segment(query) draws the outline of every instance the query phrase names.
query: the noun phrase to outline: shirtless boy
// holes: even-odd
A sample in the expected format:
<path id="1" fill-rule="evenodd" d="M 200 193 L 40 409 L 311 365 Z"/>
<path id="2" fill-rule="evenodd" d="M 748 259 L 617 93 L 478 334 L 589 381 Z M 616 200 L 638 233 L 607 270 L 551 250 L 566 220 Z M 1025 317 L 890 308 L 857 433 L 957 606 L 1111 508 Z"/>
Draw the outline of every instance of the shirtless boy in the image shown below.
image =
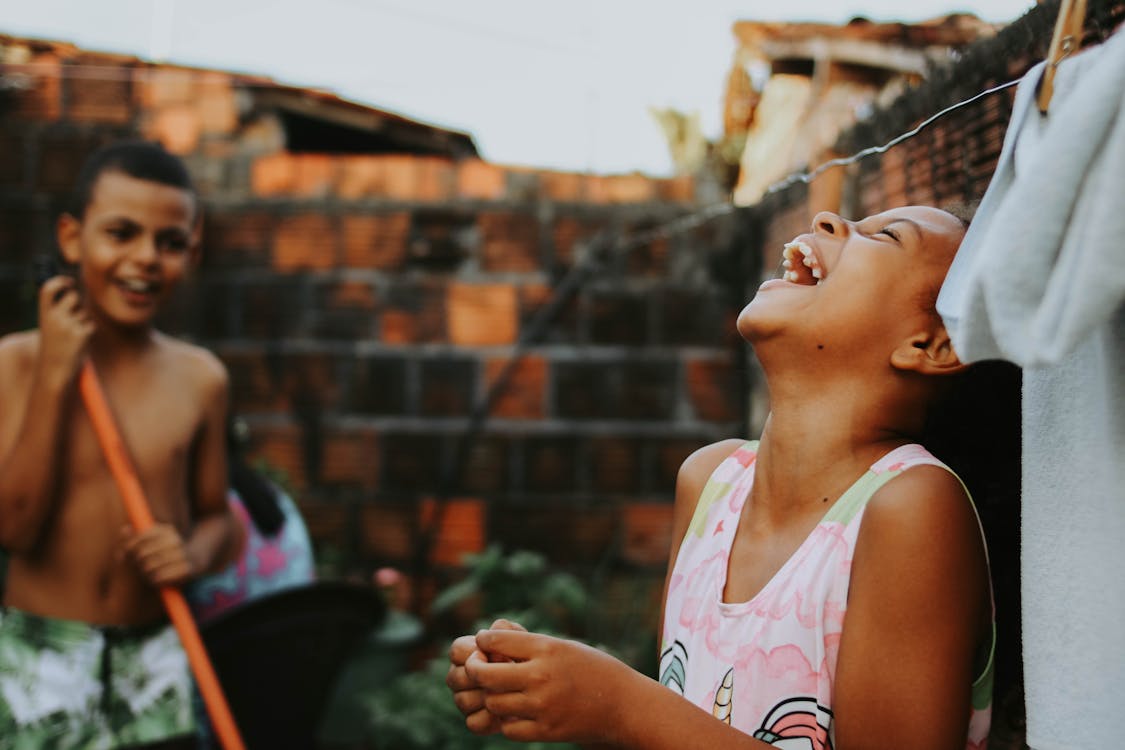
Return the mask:
<path id="1" fill-rule="evenodd" d="M 174 631 L 164 617 L 157 587 L 176 586 L 227 564 L 241 539 L 226 502 L 225 422 L 228 406 L 228 379 L 223 365 L 209 352 L 159 333 L 152 323 L 159 308 L 199 258 L 200 208 L 183 164 L 154 144 L 122 142 L 92 155 L 78 177 L 70 210 L 59 218 L 56 237 L 64 260 L 76 269 L 76 276 L 58 275 L 45 282 L 39 294 L 39 328 L 0 338 L 0 543 L 10 554 L 0 626 L 0 748 L 192 747 L 194 730 L 190 672 Z M 157 522 L 139 536 L 128 527 L 124 507 L 78 393 L 78 374 L 87 358 L 95 365 Z"/>

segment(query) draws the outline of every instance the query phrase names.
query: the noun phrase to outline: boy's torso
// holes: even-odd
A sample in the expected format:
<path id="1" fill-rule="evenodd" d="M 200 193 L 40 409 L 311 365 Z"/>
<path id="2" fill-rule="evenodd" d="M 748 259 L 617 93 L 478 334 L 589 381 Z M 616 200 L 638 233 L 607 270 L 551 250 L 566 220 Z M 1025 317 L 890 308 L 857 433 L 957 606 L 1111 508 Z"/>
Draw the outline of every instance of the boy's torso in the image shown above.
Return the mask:
<path id="1" fill-rule="evenodd" d="M 128 523 L 120 495 L 107 467 L 88 416 L 75 388 L 74 400 L 60 430 L 62 457 L 56 506 L 33 553 L 10 559 L 4 603 L 36 614 L 110 625 L 147 623 L 163 616 L 158 595 L 121 554 L 121 530 Z M 156 521 L 171 523 L 185 536 L 190 527 L 189 473 L 194 445 L 202 424 L 203 410 L 198 368 L 189 345 L 159 335 L 144 352 L 99 368 L 98 373 Z M 6 386 L 5 404 L 0 409 L 0 427 L 7 443 L 20 431 L 24 404 L 32 385 L 38 340 L 35 333 L 25 334 L 20 365 L 7 371 L 16 373 L 15 381 Z"/>

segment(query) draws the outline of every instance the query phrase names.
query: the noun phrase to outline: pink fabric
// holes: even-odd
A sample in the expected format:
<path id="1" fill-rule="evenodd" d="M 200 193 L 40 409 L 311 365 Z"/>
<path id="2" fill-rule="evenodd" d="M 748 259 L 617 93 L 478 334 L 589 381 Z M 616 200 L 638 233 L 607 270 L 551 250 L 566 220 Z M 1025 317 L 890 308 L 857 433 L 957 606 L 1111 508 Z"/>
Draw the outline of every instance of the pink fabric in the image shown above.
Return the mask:
<path id="1" fill-rule="evenodd" d="M 722 602 L 732 541 L 753 480 L 757 443 L 747 443 L 735 451 L 712 475 L 677 556 L 667 596 L 660 680 L 696 704 L 744 732 L 786 750 L 826 750 L 833 747 L 833 684 L 856 540 L 867 500 L 886 481 L 914 465 L 941 464 L 921 446 L 909 445 L 896 449 L 877 462 L 831 509 L 774 577 L 750 601 L 731 603 Z M 988 710 L 975 711 L 966 747 L 984 747 L 989 729 Z"/>

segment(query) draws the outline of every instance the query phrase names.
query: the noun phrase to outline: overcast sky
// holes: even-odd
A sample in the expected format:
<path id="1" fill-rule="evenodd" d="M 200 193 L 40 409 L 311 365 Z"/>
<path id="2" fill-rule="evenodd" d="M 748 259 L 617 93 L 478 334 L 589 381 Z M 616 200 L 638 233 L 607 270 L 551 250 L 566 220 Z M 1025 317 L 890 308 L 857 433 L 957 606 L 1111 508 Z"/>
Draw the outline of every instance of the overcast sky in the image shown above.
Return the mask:
<path id="1" fill-rule="evenodd" d="M 734 49 L 731 27 L 736 19 L 843 22 L 859 14 L 877 20 L 915 21 L 964 10 L 996 23 L 1014 20 L 1034 4 L 1033 0 L 811 0 L 571 0 L 548 3 L 531 0 L 33 0 L 0 0 L 0 32 L 70 41 L 92 49 L 121 52 L 178 63 L 265 74 L 287 83 L 330 89 L 346 97 L 432 123 L 470 132 L 484 157 L 499 163 L 599 172 L 643 171 L 660 176 L 672 169 L 666 146 L 647 109 L 653 106 L 699 112 L 707 136 L 720 134 L 722 89 Z"/>

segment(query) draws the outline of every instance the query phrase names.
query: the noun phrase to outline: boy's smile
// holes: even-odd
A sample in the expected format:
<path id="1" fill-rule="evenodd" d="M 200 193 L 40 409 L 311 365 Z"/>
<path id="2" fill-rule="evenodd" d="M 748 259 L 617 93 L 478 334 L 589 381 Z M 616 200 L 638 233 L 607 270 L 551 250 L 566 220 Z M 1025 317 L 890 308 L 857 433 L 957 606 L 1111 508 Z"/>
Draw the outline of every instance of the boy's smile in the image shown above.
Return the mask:
<path id="1" fill-rule="evenodd" d="M 195 260 L 198 237 L 195 202 L 191 194 L 183 189 L 132 177 L 119 172 L 107 172 L 97 179 L 89 204 L 81 220 L 66 216 L 60 223 L 60 244 L 67 260 L 79 267 L 80 278 L 87 304 L 95 317 L 129 328 L 148 325 L 164 300 L 186 274 Z"/>

